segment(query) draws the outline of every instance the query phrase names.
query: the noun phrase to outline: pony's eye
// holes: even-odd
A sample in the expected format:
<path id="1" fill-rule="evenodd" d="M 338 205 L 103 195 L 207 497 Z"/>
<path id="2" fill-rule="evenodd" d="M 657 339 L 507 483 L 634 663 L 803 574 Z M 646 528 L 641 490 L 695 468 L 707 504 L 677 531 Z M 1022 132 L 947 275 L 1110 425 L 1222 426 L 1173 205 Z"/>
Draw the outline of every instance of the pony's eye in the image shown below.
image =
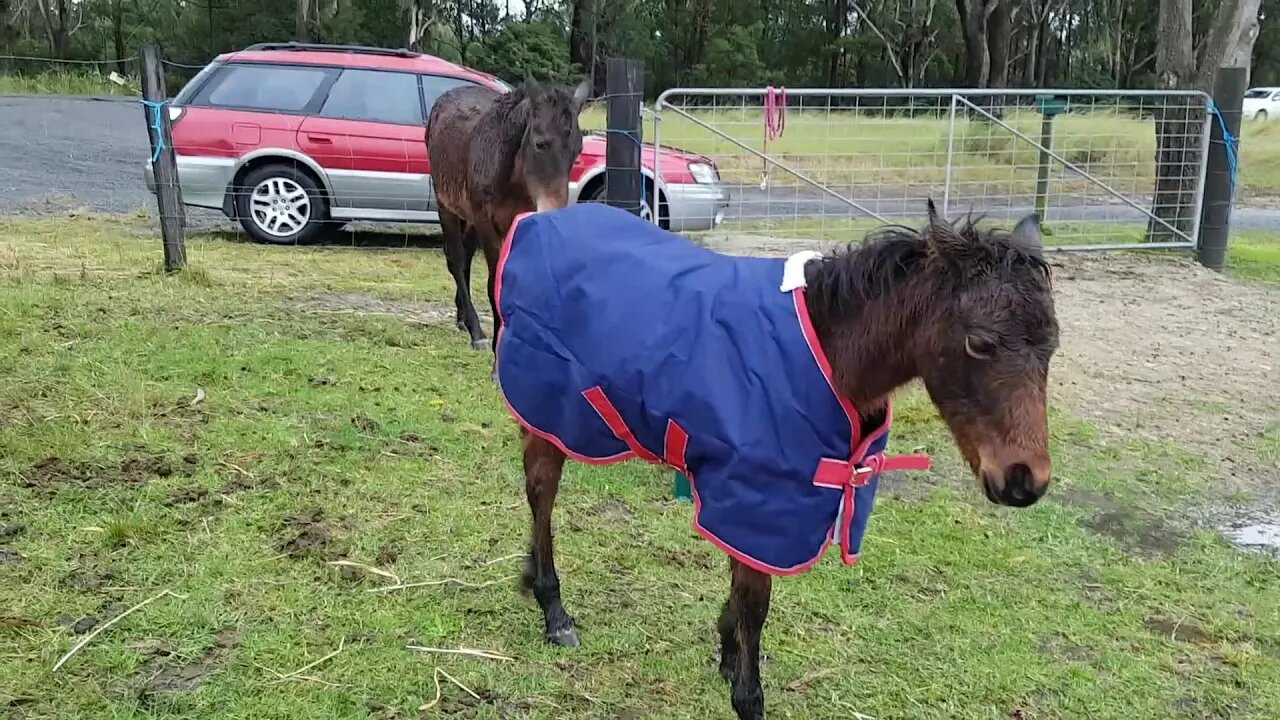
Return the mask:
<path id="1" fill-rule="evenodd" d="M 996 350 L 995 343 L 987 339 L 973 336 L 966 336 L 965 341 L 965 348 L 966 352 L 969 356 L 979 360 L 985 360 L 990 358 Z"/>
<path id="2" fill-rule="evenodd" d="M 539 139 L 534 142 L 534 146 L 535 150 L 540 151 L 544 151 L 548 149 L 549 143 L 546 139 Z"/>

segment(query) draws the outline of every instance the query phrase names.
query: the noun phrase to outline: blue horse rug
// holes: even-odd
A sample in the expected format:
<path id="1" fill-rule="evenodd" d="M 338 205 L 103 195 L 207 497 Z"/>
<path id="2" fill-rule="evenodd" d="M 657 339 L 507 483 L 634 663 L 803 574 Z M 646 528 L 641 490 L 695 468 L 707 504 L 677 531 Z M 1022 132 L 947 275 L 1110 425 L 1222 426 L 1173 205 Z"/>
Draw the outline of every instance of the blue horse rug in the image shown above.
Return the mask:
<path id="1" fill-rule="evenodd" d="M 846 563 L 856 563 L 882 470 L 929 468 L 927 456 L 885 457 L 892 408 L 879 427 L 862 428 L 852 403 L 835 391 L 831 368 L 808 315 L 803 286 L 803 265 L 817 253 L 803 253 L 787 260 L 728 256 L 713 252 L 623 211 L 598 202 L 517 217 L 504 243 L 495 280 L 496 305 L 502 321 L 496 352 L 497 378 L 508 408 L 519 423 L 575 460 L 606 465 L 632 458 L 668 465 L 688 475 L 694 488 L 695 530 L 729 555 L 760 571 L 779 576 L 811 569 L 835 540 Z"/>

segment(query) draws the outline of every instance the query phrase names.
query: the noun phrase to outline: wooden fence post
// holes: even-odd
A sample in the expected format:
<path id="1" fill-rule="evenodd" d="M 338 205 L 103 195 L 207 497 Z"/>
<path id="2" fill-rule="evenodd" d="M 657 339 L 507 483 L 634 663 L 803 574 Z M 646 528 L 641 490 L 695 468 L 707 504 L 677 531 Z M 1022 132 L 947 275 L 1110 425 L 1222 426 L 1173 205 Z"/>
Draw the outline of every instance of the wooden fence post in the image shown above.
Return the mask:
<path id="1" fill-rule="evenodd" d="M 642 207 L 644 183 L 640 168 L 642 134 L 641 111 L 644 87 L 642 62 L 633 59 L 611 58 L 607 62 L 606 80 L 607 102 L 606 173 L 606 201 L 611 205 L 639 215 Z"/>
<path id="2" fill-rule="evenodd" d="M 152 42 L 141 47 L 143 103 L 151 152 L 151 166 L 155 184 L 163 243 L 165 272 L 174 272 L 183 268 L 186 263 L 185 237 L 185 213 L 172 141 L 172 127 L 168 108 L 160 47 Z"/>
<path id="3" fill-rule="evenodd" d="M 1218 111 L 1217 117 L 1210 108 L 1211 135 L 1209 147 L 1204 150 L 1208 154 L 1200 217 L 1197 256 L 1200 264 L 1217 271 L 1223 271 L 1227 261 L 1230 221 L 1235 186 L 1240 182 L 1237 165 L 1243 110 L 1243 99 L 1247 88 L 1248 76 L 1246 69 L 1241 67 L 1222 67 L 1216 74 L 1212 100 Z M 1228 147 L 1227 136 L 1233 139 Z"/>

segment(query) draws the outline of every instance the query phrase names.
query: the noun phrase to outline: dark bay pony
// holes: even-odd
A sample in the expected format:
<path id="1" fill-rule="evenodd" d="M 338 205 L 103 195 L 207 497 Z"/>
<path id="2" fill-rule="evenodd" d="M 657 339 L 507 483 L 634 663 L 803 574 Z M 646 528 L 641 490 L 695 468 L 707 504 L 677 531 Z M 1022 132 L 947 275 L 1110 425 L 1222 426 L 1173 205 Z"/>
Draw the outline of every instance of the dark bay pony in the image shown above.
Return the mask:
<path id="1" fill-rule="evenodd" d="M 569 173 L 583 146 L 578 117 L 588 96 L 589 86 L 585 81 L 573 89 L 529 80 L 506 94 L 483 86 L 463 86 L 447 91 L 438 98 L 429 117 L 426 137 L 433 184 L 437 199 L 447 265 L 456 285 L 455 301 L 459 328 L 468 331 L 474 348 L 483 349 L 488 345 L 470 295 L 471 262 L 477 249 L 483 249 L 489 271 L 489 299 L 493 302 L 494 272 L 502 242 L 513 219 L 520 213 L 562 207 L 567 204 Z M 494 309 L 494 338 L 501 322 Z"/>
<path id="2" fill-rule="evenodd" d="M 764 719 L 759 642 L 769 609 L 773 576 L 804 572 L 838 539 L 846 563 L 855 561 L 879 472 L 891 467 L 872 439 L 878 427 L 885 442 L 892 415 L 889 397 L 894 390 L 918 377 L 947 424 L 982 493 L 993 503 L 1021 508 L 1036 503 L 1050 485 L 1046 386 L 1049 363 L 1058 345 L 1058 328 L 1037 217 L 1025 217 L 1011 232 L 941 219 L 930 201 L 928 224 L 920 230 L 889 226 L 870 235 L 864 244 L 782 261 L 721 256 L 658 230 L 581 205 L 519 219 L 507 238 L 498 272 L 498 309 L 506 316 L 497 350 L 497 374 L 505 399 L 521 426 L 527 499 L 532 512 L 532 540 L 522 579 L 542 610 L 547 641 L 569 647 L 579 643 L 574 621 L 563 605 L 553 554 L 552 515 L 566 458 L 604 464 L 636 457 L 682 469 L 694 480 L 696 530 L 730 554 L 730 592 L 719 619 L 720 673 L 730 681 L 732 705 L 741 720 Z M 712 431 L 735 432 L 740 415 L 759 417 L 759 407 L 785 416 L 752 438 L 781 438 L 763 454 Z M 698 356 L 733 317 L 753 322 L 768 313 L 763 332 Z M 706 422 L 705 400 L 733 373 L 752 391 L 728 393 L 731 409 Z M 787 452 L 810 441 L 810 436 L 834 438 L 812 462 L 794 464 Z M 807 387 L 796 391 L 793 379 L 764 375 L 780 357 L 808 374 Z M 713 283 L 753 275 L 763 279 L 747 291 Z M 636 323 L 646 301 L 658 305 L 658 322 Z M 562 271 L 557 258 L 588 256 Z M 588 302 L 601 310 L 594 317 L 573 303 Z"/>

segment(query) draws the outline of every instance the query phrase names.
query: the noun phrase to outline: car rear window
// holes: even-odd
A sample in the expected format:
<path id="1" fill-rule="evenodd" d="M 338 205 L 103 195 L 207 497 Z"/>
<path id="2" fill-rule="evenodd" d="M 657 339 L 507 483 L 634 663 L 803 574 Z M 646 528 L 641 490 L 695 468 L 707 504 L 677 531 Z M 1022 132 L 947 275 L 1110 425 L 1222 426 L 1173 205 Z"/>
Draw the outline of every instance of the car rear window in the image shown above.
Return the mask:
<path id="1" fill-rule="evenodd" d="M 461 86 L 471 86 L 477 84 L 470 81 L 451 77 L 431 75 L 422 75 L 422 84 L 425 106 L 429 114 L 439 96 L 452 89 Z"/>
<path id="2" fill-rule="evenodd" d="M 418 95 L 417 78 L 414 74 L 386 71 L 345 69 L 330 90 L 320 113 L 323 117 L 412 125 L 421 125 L 423 121 L 421 102 Z"/>
<path id="3" fill-rule="evenodd" d="M 206 102 L 212 106 L 295 112 L 302 111 L 310 104 L 316 92 L 330 73 L 322 68 L 307 68 L 292 66 L 250 65 L 227 65 L 207 96 Z"/>

